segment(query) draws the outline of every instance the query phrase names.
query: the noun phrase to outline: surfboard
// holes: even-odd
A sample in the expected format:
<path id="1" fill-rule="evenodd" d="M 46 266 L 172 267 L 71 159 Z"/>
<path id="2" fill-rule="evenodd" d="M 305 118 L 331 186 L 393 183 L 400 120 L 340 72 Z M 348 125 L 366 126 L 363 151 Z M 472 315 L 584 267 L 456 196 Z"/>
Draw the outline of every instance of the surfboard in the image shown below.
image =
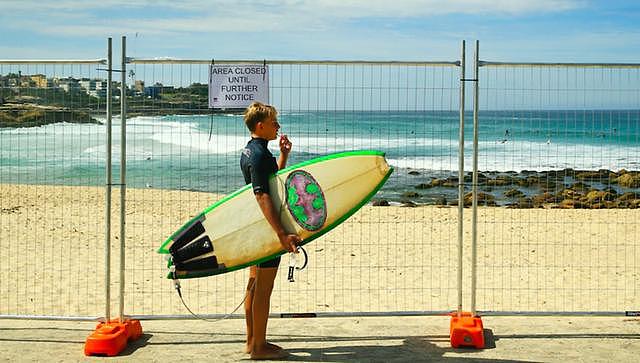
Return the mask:
<path id="1" fill-rule="evenodd" d="M 343 222 L 369 201 L 384 184 L 394 170 L 387 163 L 383 151 L 365 150 L 331 154 L 296 164 L 279 171 L 269 179 L 270 195 L 285 230 L 296 233 L 303 239 L 300 245 L 304 245 L 325 234 Z M 184 279 L 216 275 L 244 268 L 276 257 L 286 252 L 281 246 L 278 237 L 262 214 L 250 183 L 211 205 L 177 230 L 162 245 L 157 252 L 170 255 L 168 268 L 175 268 L 175 275 L 171 271 L 167 277 Z"/>

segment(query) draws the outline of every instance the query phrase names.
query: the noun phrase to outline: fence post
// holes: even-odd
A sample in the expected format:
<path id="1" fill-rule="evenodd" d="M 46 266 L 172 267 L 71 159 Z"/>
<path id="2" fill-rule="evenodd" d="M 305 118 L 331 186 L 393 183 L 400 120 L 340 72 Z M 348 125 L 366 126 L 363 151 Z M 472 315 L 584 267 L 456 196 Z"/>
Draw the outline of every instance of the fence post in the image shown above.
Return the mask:
<path id="1" fill-rule="evenodd" d="M 107 118 L 106 121 L 106 158 L 105 163 L 106 171 L 105 194 L 105 263 L 104 267 L 105 271 L 105 321 L 110 321 L 110 264 L 111 256 L 110 252 L 111 218 L 111 203 L 112 181 L 112 155 L 111 151 L 112 145 L 112 59 L 112 38 L 108 38 L 107 76 L 108 80 L 107 86 L 106 107 Z"/>
<path id="2" fill-rule="evenodd" d="M 476 316 L 476 293 L 477 271 L 477 208 L 478 164 L 478 130 L 479 126 L 478 122 L 479 92 L 478 78 L 479 72 L 479 41 L 476 39 L 474 55 L 474 75 L 473 79 L 474 85 L 473 114 L 473 165 L 472 188 L 473 203 L 472 210 L 472 243 L 471 248 L 472 252 L 471 267 L 471 310 L 472 316 Z"/>
<path id="3" fill-rule="evenodd" d="M 121 136 L 120 141 L 121 145 L 120 166 L 120 251 L 119 306 L 119 318 L 120 322 L 124 322 L 124 291 L 125 249 L 125 205 L 126 183 L 126 94 L 126 36 L 122 36 L 122 47 L 121 80 L 120 105 L 121 127 Z"/>
<path id="4" fill-rule="evenodd" d="M 462 311 L 462 281 L 463 275 L 462 271 L 463 265 L 463 226 L 464 192 L 464 135 L 465 101 L 465 42 L 463 39 L 462 44 L 460 70 L 460 81 L 459 85 L 460 89 L 459 139 L 458 174 L 458 242 L 457 294 L 457 315 L 460 316 Z"/>
<path id="5" fill-rule="evenodd" d="M 458 253 L 458 295 L 459 303 L 457 312 L 453 314 L 450 323 L 450 342 L 452 347 L 469 346 L 479 349 L 484 348 L 484 331 L 481 318 L 476 315 L 475 308 L 475 273 L 476 245 L 475 241 L 476 231 L 475 225 L 477 209 L 477 199 L 476 195 L 477 183 L 477 107 L 478 89 L 477 85 L 478 65 L 478 49 L 479 43 L 476 39 L 476 45 L 474 57 L 474 79 L 465 79 L 464 74 L 464 40 L 462 54 L 462 75 L 460 84 L 461 98 L 460 142 L 459 181 L 459 197 L 458 206 L 459 210 L 458 225 L 459 238 Z M 462 232 L 464 200 L 464 91 L 464 85 L 466 81 L 474 81 L 474 126 L 472 195 L 473 199 L 472 244 L 472 294 L 471 312 L 462 312 Z"/>

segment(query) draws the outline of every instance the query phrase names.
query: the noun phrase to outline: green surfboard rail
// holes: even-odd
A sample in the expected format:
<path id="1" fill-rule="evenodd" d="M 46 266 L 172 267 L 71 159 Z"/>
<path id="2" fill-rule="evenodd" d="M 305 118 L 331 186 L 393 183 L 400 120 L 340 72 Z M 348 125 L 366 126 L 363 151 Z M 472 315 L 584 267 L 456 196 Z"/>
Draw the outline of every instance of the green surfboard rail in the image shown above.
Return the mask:
<path id="1" fill-rule="evenodd" d="M 387 173 L 376 187 L 359 203 L 341 217 L 329 225 L 302 241 L 301 246 L 305 245 L 320 237 L 334 228 L 350 217 L 369 201 L 380 189 L 386 182 L 394 170 L 391 166 Z M 185 224 L 165 241 L 157 252 L 163 254 L 169 254 L 167 246 L 178 236 L 195 221 L 201 218 L 215 208 L 251 188 L 251 184 L 248 184 L 230 194 L 208 207 Z M 359 150 L 336 153 L 308 160 L 288 167 L 277 172 L 275 175 L 279 175 L 305 166 L 325 161 L 344 157 L 373 155 L 385 157 L 385 153 L 377 150 Z M 186 276 L 180 276 L 181 279 L 202 277 L 215 275 L 233 271 L 264 262 L 288 252 L 282 251 L 275 254 L 243 264 L 223 269 L 218 269 L 213 273 L 209 270 L 195 271 L 191 272 Z M 173 278 L 170 272 L 167 278 Z"/>

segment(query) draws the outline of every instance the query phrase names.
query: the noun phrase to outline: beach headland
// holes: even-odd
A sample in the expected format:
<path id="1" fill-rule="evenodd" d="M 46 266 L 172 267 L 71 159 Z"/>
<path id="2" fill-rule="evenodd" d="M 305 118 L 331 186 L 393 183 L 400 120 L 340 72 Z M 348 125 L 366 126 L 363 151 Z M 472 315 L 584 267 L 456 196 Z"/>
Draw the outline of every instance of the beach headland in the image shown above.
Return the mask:
<path id="1" fill-rule="evenodd" d="M 88 112 L 62 107 L 41 105 L 33 103 L 5 103 L 0 106 L 0 128 L 7 127 L 15 128 L 18 127 L 33 127 L 62 122 L 73 123 L 100 123 Z"/>

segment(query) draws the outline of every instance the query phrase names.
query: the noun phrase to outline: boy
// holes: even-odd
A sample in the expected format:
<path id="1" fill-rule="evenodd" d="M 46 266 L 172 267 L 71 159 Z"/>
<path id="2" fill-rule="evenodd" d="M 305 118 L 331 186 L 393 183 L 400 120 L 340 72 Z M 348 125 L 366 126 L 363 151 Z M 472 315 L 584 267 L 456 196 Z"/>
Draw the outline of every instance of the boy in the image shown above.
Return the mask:
<path id="1" fill-rule="evenodd" d="M 277 138 L 280 126 L 277 120 L 277 110 L 272 106 L 257 102 L 253 102 L 246 110 L 244 114 L 244 121 L 251 134 L 251 139 L 243 151 L 241 157 L 240 162 L 243 175 L 247 184 L 251 183 L 260 209 L 278 237 L 283 248 L 289 252 L 296 252 L 296 245 L 300 240 L 299 235 L 286 232 L 280 221 L 278 213 L 270 197 L 270 192 L 268 182 L 270 176 L 286 166 L 287 159 L 293 145 L 285 134 L 281 136 L 279 142 L 280 155 L 277 162 L 267 147 L 268 142 Z M 247 329 L 247 341 L 246 352 L 251 354 L 251 359 L 277 359 L 286 357 L 288 353 L 280 347 L 266 341 L 266 331 L 270 302 L 270 298 L 280 258 L 280 257 L 250 267 L 250 276 L 247 288 L 247 297 L 245 303 L 245 314 Z"/>

